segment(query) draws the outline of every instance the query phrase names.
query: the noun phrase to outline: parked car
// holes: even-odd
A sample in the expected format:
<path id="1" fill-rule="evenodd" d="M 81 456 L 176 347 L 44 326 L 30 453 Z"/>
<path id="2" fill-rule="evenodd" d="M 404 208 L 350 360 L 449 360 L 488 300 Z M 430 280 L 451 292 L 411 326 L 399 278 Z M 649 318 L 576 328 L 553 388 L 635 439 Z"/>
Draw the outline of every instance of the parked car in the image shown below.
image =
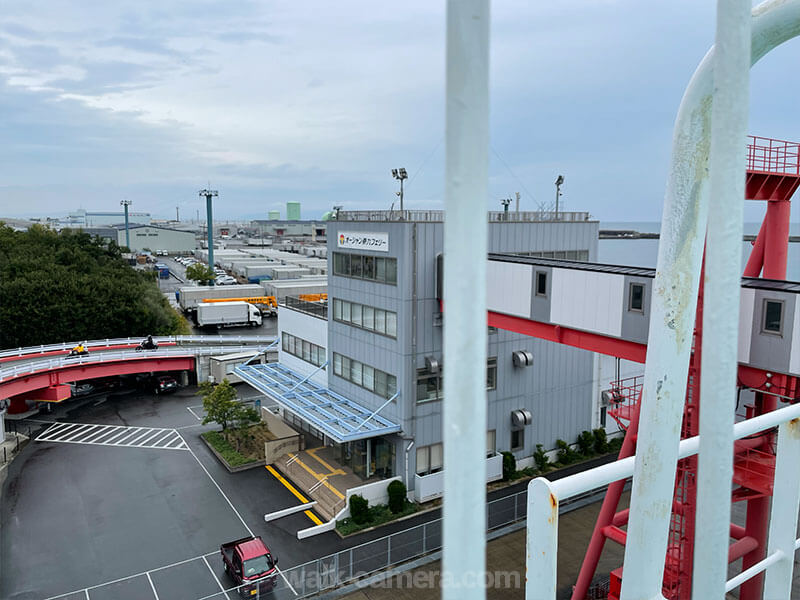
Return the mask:
<path id="1" fill-rule="evenodd" d="M 179 386 L 176 380 L 172 376 L 164 375 L 162 376 L 156 376 L 153 380 L 152 384 L 153 388 L 153 392 L 157 395 L 177 391 Z"/>

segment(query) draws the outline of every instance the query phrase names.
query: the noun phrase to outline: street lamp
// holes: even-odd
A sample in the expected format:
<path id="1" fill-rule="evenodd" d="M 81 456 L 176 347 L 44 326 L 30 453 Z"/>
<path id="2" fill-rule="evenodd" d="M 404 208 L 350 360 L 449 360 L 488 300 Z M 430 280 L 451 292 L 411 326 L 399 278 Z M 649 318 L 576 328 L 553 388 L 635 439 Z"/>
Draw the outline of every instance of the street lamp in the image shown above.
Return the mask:
<path id="1" fill-rule="evenodd" d="M 564 177 L 560 174 L 555 181 L 556 189 L 556 193 L 555 216 L 555 220 L 559 220 L 558 219 L 559 199 L 561 195 L 560 188 L 564 181 Z"/>
<path id="2" fill-rule="evenodd" d="M 126 243 L 129 253 L 131 250 L 130 246 L 129 233 L 129 211 L 128 207 L 133 202 L 129 200 L 122 200 L 120 203 L 124 208 L 125 229 Z"/>
<path id="3" fill-rule="evenodd" d="M 508 221 L 509 219 L 509 206 L 512 200 L 509 198 L 505 199 L 501 199 L 500 201 L 504 209 L 504 219 L 502 220 Z"/>
<path id="4" fill-rule="evenodd" d="M 408 177 L 407 172 L 405 168 L 400 168 L 398 169 L 392 169 L 392 176 L 396 179 L 400 181 L 400 191 L 396 193 L 400 199 L 400 210 L 402 215 L 403 209 L 403 183 Z"/>

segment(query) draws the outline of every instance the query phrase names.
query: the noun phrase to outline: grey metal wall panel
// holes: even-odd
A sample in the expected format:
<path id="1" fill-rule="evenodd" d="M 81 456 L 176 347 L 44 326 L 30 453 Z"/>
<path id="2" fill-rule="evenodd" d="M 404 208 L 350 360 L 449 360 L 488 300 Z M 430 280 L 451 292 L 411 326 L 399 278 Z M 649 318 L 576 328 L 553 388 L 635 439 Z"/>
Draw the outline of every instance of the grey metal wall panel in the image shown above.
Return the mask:
<path id="1" fill-rule="evenodd" d="M 755 294 L 752 327 L 752 334 L 750 350 L 750 365 L 756 367 L 787 373 L 789 369 L 793 328 L 796 311 L 795 304 L 797 295 L 785 292 L 761 290 L 755 290 Z M 764 316 L 764 310 L 765 300 L 782 301 L 784 305 L 782 321 L 782 331 L 780 335 L 764 332 L 762 328 Z"/>
<path id="2" fill-rule="evenodd" d="M 546 323 L 550 322 L 552 291 L 552 269 L 548 267 L 534 267 L 531 278 L 531 309 L 530 313 L 533 320 Z M 544 273 L 546 278 L 546 290 L 543 296 L 537 294 L 537 273 Z"/>
<path id="3" fill-rule="evenodd" d="M 621 337 L 624 339 L 641 343 L 646 343 L 648 335 L 649 328 L 651 293 L 653 280 L 649 278 L 629 276 L 625 276 L 624 291 L 624 299 L 623 304 L 620 308 L 622 311 L 622 322 Z M 644 308 L 643 312 L 629 310 L 630 303 L 631 285 L 633 283 L 644 285 Z"/>

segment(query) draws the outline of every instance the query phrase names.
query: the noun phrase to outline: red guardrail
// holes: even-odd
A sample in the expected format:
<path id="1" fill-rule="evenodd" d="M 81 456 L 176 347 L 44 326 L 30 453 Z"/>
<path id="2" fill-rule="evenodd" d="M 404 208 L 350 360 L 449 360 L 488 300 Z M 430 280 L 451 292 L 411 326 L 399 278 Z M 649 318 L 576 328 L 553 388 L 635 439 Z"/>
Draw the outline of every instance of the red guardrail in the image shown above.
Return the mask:
<path id="1" fill-rule="evenodd" d="M 800 143 L 754 136 L 748 136 L 750 140 L 747 153 L 747 170 L 760 172 L 793 175 L 800 175 Z"/>

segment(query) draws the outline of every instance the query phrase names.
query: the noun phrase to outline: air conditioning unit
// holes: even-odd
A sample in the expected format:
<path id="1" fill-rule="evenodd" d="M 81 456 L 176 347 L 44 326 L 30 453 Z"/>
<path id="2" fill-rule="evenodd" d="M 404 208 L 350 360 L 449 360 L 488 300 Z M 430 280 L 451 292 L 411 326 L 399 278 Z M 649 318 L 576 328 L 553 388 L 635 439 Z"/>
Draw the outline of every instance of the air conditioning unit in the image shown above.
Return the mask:
<path id="1" fill-rule="evenodd" d="M 611 389 L 602 391 L 601 396 L 601 406 L 606 407 L 618 404 L 624 400 L 624 397 L 618 390 Z"/>
<path id="2" fill-rule="evenodd" d="M 438 374 L 440 370 L 440 364 L 436 358 L 432 356 L 426 356 L 425 359 L 425 364 L 427 371 L 431 374 Z"/>
<path id="3" fill-rule="evenodd" d="M 526 350 L 518 350 L 512 352 L 512 359 L 514 367 L 525 367 L 533 365 L 533 356 L 531 352 Z"/>
<path id="4" fill-rule="evenodd" d="M 532 414 L 529 410 L 525 409 L 518 409 L 511 412 L 511 416 L 512 426 L 516 428 L 521 428 L 528 425 L 532 424 Z"/>

